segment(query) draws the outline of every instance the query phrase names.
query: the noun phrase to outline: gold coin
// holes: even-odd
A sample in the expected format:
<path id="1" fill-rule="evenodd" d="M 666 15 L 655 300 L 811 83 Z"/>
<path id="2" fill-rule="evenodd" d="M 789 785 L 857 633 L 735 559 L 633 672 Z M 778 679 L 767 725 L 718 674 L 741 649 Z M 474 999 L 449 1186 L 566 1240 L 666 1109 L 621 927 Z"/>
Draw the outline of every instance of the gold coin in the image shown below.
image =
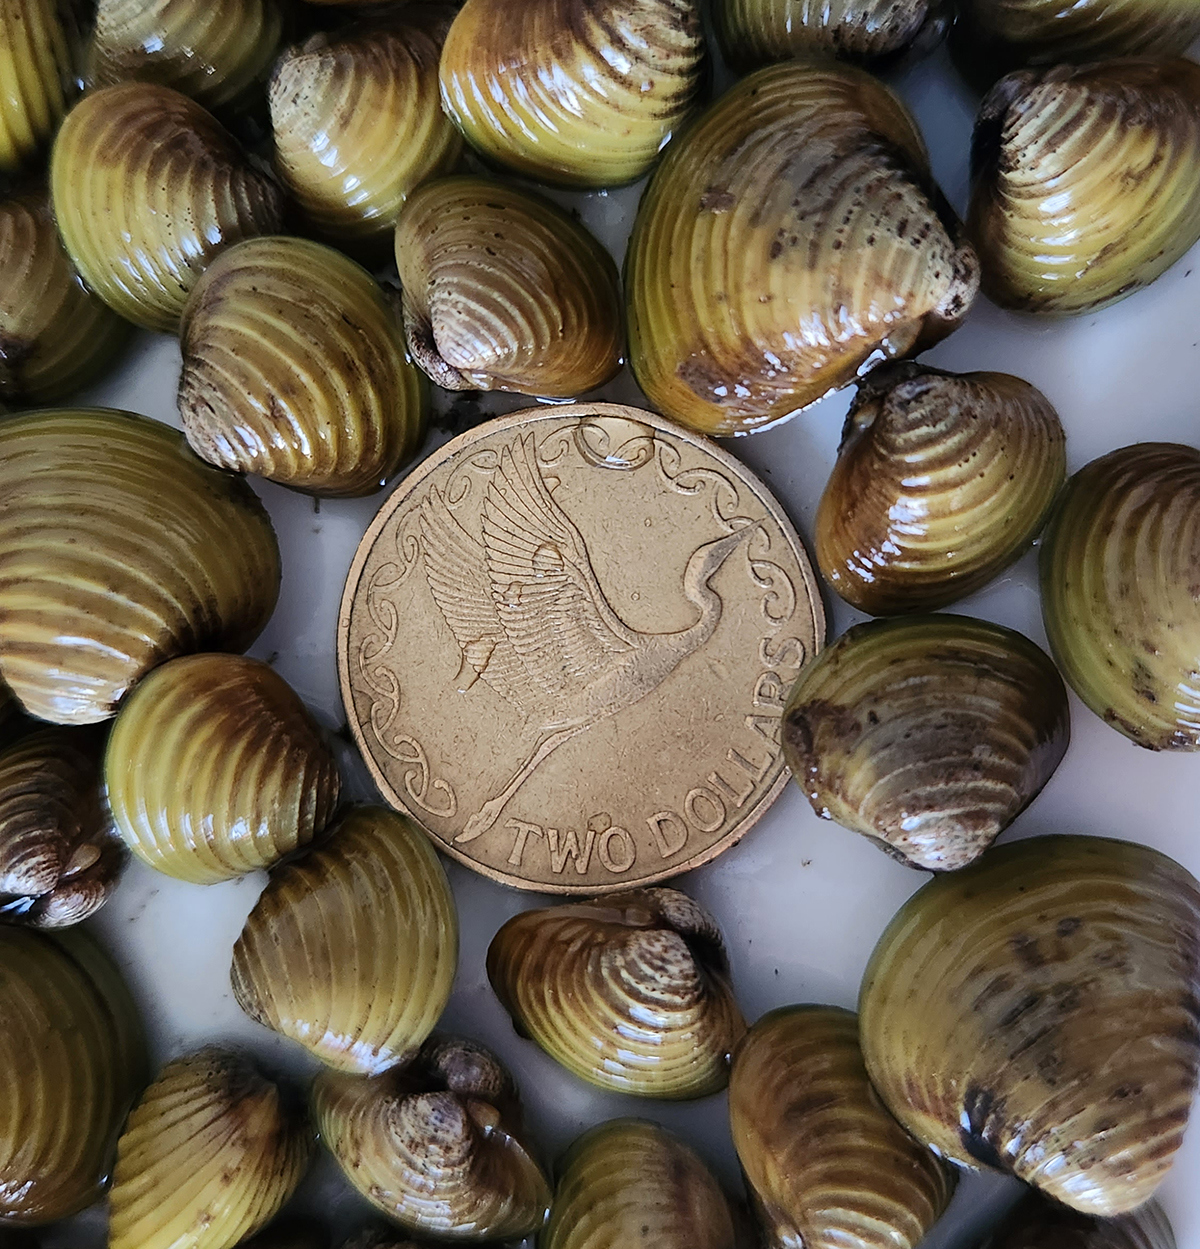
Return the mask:
<path id="1" fill-rule="evenodd" d="M 778 795 L 787 779 L 780 746 L 781 715 L 790 686 L 824 640 L 824 612 L 808 558 L 785 513 L 760 482 L 724 450 L 651 413 L 610 403 L 548 407 L 495 420 L 447 443 L 407 478 L 384 505 L 358 548 L 343 596 L 339 626 L 339 672 L 343 701 L 358 744 L 386 800 L 418 821 L 447 853 L 495 880 L 541 892 L 594 894 L 657 881 L 703 864 L 738 841 Z"/>

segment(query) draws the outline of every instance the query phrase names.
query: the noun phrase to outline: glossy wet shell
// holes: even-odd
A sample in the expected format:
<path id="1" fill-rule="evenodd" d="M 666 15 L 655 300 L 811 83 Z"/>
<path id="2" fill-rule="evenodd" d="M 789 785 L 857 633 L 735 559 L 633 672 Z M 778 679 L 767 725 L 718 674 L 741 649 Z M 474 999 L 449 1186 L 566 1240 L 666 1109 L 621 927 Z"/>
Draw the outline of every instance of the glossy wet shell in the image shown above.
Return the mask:
<path id="1" fill-rule="evenodd" d="M 31 714 L 57 723 L 89 723 L 109 718 L 130 686 L 155 665 L 191 649 L 243 649 L 254 640 L 275 607 L 280 575 L 278 546 L 264 507 L 245 483 L 204 464 L 189 451 L 178 431 L 143 417 L 102 408 L 37 412 L 0 422 L 0 592 L 6 607 L 0 626 L 0 671 L 11 690 Z"/>
<path id="2" fill-rule="evenodd" d="M 232 137 L 199 104 L 166 87 L 133 81 L 93 91 L 71 110 L 58 133 L 51 161 L 51 183 L 54 211 L 65 247 L 87 284 L 117 313 L 146 328 L 174 332 L 189 291 L 212 258 L 225 247 L 248 236 L 280 232 L 284 195 L 273 181 L 250 164 Z"/>
<path id="3" fill-rule="evenodd" d="M 688 897 L 673 889 L 651 888 L 586 902 L 524 912 L 504 924 L 488 950 L 487 969 L 492 986 L 519 1029 L 576 1076 L 602 1088 L 643 1096 L 677 1099 L 705 1096 L 726 1086 L 729 1055 L 746 1027 L 732 993 L 725 947 L 714 919 Z"/>
<path id="4" fill-rule="evenodd" d="M 244 241 L 220 255 L 199 280 L 186 305 L 181 322 L 182 373 L 178 399 L 184 430 L 193 449 L 208 462 L 320 495 L 351 496 L 372 493 L 415 452 L 424 434 L 428 393 L 420 373 L 407 359 L 399 316 L 373 278 L 355 262 L 321 244 L 295 238 L 269 237 Z"/>
<path id="5" fill-rule="evenodd" d="M 772 1249 L 914 1249 L 945 1209 L 954 1189 L 953 1173 L 900 1127 L 871 1088 L 859 1046 L 857 1017 L 851 1012 L 831 1007 L 794 1006 L 771 1011 L 752 1028 L 737 1049 L 730 1081 L 730 1120 L 735 1147 Z"/>
<path id="6" fill-rule="evenodd" d="M 626 1249 L 635 1244 L 653 1245 L 658 1249 L 732 1249 L 738 1244 L 733 1216 L 723 1191 L 701 1158 L 678 1138 L 652 1122 L 624 1118 L 600 1124 L 576 1140 L 561 1162 L 550 1222 L 539 1243 L 545 1249 Z"/>
<path id="7" fill-rule="evenodd" d="M 1073 1211 L 1032 1194 L 1022 1201 L 985 1244 L 982 1249 L 1176 1249 L 1176 1239 L 1167 1216 L 1157 1202 L 1151 1201 L 1129 1214 L 1112 1219 L 1101 1219 Z"/>
<path id="8" fill-rule="evenodd" d="M 1144 846 L 1090 837 L 1048 836 L 997 848 L 962 873 L 937 879 L 916 894 L 889 925 L 869 961 L 860 996 L 861 1040 L 871 1080 L 890 1109 L 915 1136 L 964 1166 L 1002 1168 L 1081 1212 L 1107 1217 L 1132 1210 L 1153 1195 L 1180 1144 L 1196 1084 L 1200 1053 L 1195 976 L 1200 952 L 1200 887 L 1178 863 Z"/>
<path id="9" fill-rule="evenodd" d="M 276 871 L 250 915 L 234 949 L 232 980 L 237 1002 L 252 1018 L 301 1043 L 328 1066 L 340 1071 L 373 1074 L 412 1059 L 440 1017 L 448 999 L 457 964 L 457 915 L 444 871 L 426 835 L 404 817 L 379 808 L 363 807 L 350 811 L 318 849 Z"/>
<path id="10" fill-rule="evenodd" d="M 12 173 L 31 163 L 41 148 L 48 143 L 66 109 L 71 90 L 72 58 L 67 36 L 61 20 L 58 0 L 0 0 L 0 82 L 5 83 L 0 95 L 0 173 Z"/>
<path id="11" fill-rule="evenodd" d="M 1139 745 L 1156 750 L 1200 750 L 1200 624 L 1196 607 L 1200 561 L 1200 452 L 1187 445 L 1146 443 L 1116 450 L 1091 462 L 1070 480 L 1045 535 L 1040 568 L 1044 620 L 1051 649 L 1066 679 L 1092 711 Z"/>
<path id="12" fill-rule="evenodd" d="M 866 364 L 928 345 L 949 332 L 965 314 L 977 290 L 978 266 L 971 247 L 956 242 L 957 224 L 931 181 L 924 145 L 909 114 L 892 91 L 861 70 L 824 61 L 801 60 L 756 71 L 733 87 L 672 145 L 642 199 L 625 260 L 631 363 L 641 387 L 661 412 L 709 435 L 746 432 L 782 419 L 852 381 Z"/>
<path id="13" fill-rule="evenodd" d="M 874 839 L 887 853 L 911 866 L 939 872 L 961 868 L 976 858 L 1041 791 L 1065 754 L 1071 733 L 1066 689 L 1049 657 L 1024 636 L 1005 627 L 973 618 L 941 614 L 857 625 L 822 652 L 794 685 L 784 713 L 784 757 L 817 814 Z"/>
<path id="14" fill-rule="evenodd" d="M 113 963 L 94 941 L 78 929 L 52 935 L 0 924 L 0 1142 L 0 1218 L 7 1223 L 42 1225 L 70 1215 L 100 1199 L 117 1133 L 134 1096 L 148 1076 L 141 1026 L 132 1000 Z"/>
<path id="15" fill-rule="evenodd" d="M 983 264 L 983 292 L 1003 307 L 1041 314 L 1078 314 L 1111 304 L 1154 281 L 1200 238 L 1200 67 L 1184 58 L 1160 62 L 1126 60 L 1079 68 L 1021 71 L 999 81 L 984 101 L 975 129 L 972 156 L 972 195 L 968 229 Z"/>
<path id="16" fill-rule="evenodd" d="M 848 416 L 837 460 L 818 507 L 815 531 L 817 560 L 829 585 L 850 604 L 873 615 L 935 610 L 982 588 L 1025 551 L 1040 530 L 1065 475 L 1065 435 L 1054 408 L 1039 391 L 1019 378 L 999 373 L 950 374 L 914 363 L 878 367 L 861 385 Z"/>
<path id="17" fill-rule="evenodd" d="M 121 1135 L 110 1200 L 109 1249 L 230 1249 L 269 1221 L 298 1186 L 314 1151 L 314 1139 L 301 1106 L 286 1106 L 278 1086 L 264 1078 L 246 1057 L 211 1047 L 169 1063 L 143 1095 Z"/>
<path id="18" fill-rule="evenodd" d="M 127 337 L 128 325 L 86 289 L 60 243 L 47 196 L 37 194 L 0 201 L 0 401 L 16 407 L 59 401 L 99 376 L 114 363 Z"/>
<path id="19" fill-rule="evenodd" d="M 630 182 L 644 174 L 691 111 L 700 88 L 704 54 L 699 14 L 693 0 L 533 0 L 515 8 L 502 0 L 467 0 L 449 31 L 440 63 L 442 105 L 471 145 L 487 157 L 539 181 L 579 187 L 602 187 Z"/>

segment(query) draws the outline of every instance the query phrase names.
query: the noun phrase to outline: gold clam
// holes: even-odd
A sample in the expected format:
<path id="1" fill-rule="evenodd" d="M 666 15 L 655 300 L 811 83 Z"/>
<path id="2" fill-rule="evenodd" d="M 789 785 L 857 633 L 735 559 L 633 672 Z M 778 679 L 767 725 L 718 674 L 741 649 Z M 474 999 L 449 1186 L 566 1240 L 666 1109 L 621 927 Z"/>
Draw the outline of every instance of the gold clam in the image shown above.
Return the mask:
<path id="1" fill-rule="evenodd" d="M 625 262 L 631 364 L 639 383 L 659 411 L 704 434 L 745 433 L 783 419 L 851 381 L 876 362 L 922 349 L 948 334 L 966 314 L 978 287 L 978 262 L 970 246 L 958 241 L 958 224 L 933 183 L 923 142 L 906 108 L 888 88 L 859 68 L 803 58 L 757 71 L 735 85 L 671 146 L 641 200 Z"/>
<path id="2" fill-rule="evenodd" d="M 352 1185 L 392 1221 L 417 1234 L 461 1242 L 519 1239 L 541 1229 L 550 1201 L 549 1185 L 523 1140 L 517 1091 L 510 1075 L 490 1051 L 469 1040 L 436 1037 L 427 1042 L 413 1064 L 369 1078 L 324 1071 L 314 1081 L 312 1098 L 319 1134 Z"/>
<path id="3" fill-rule="evenodd" d="M 517 9 L 501 0 L 467 0 L 450 28 L 439 65 L 443 107 L 473 147 L 486 156 L 537 181 L 580 187 L 604 187 L 633 181 L 648 171 L 665 145 L 690 114 L 701 87 L 704 51 L 698 7 L 693 0 L 528 0 Z"/>
<path id="4" fill-rule="evenodd" d="M 258 635 L 274 608 L 281 574 L 275 535 L 263 506 L 244 481 L 214 470 L 193 456 L 178 431 L 146 418 L 109 409 L 40 411 L 0 422 L 0 592 L 6 608 L 0 621 L 0 670 L 9 688 L 31 714 L 56 723 L 90 723 L 108 718 L 131 685 L 158 664 L 182 652 L 199 649 L 244 649 Z"/>
<path id="5" fill-rule="evenodd" d="M 990 622 L 946 613 L 858 624 L 825 649 L 796 681 L 783 714 L 784 757 L 816 813 L 864 835 L 902 863 L 929 871 L 952 871 L 977 858 L 1045 786 L 1066 752 L 1071 731 L 1066 689 L 1049 657 L 1021 633 Z"/>
<path id="6" fill-rule="evenodd" d="M 1197 1080 L 1200 1040 L 1196 1025 L 1195 969 L 1200 955 L 1200 886 L 1178 863 L 1143 845 L 1083 836 L 1045 836 L 997 848 L 960 873 L 935 879 L 910 899 L 885 931 L 868 964 L 860 996 L 861 1043 L 872 1082 L 891 1111 L 915 1137 L 961 1167 L 1005 1170 L 1076 1210 L 1106 1218 L 1131 1211 L 1153 1196 L 1181 1142 Z"/>
<path id="7" fill-rule="evenodd" d="M 983 291 L 1001 307 L 1042 314 L 1076 315 L 1112 304 L 1153 282 L 1200 238 L 1200 67 L 1187 59 L 1160 61 L 1125 59 L 1077 68 L 1069 66 L 1013 73 L 999 81 L 984 100 L 976 125 L 972 152 L 972 195 L 967 228 L 983 264 Z"/>
<path id="8" fill-rule="evenodd" d="M 30 163 L 51 138 L 65 112 L 72 92 L 74 71 L 72 51 L 59 0 L 0 0 L 0 83 L 5 84 L 0 93 L 0 173 L 11 173 Z"/>
<path id="9" fill-rule="evenodd" d="M 170 88 L 143 82 L 127 82 L 89 92 L 69 113 L 60 128 L 51 157 L 51 188 L 54 212 L 65 247 L 88 286 L 116 312 L 145 328 L 174 332 L 190 289 L 213 257 L 226 246 L 248 236 L 280 232 L 285 198 L 274 181 L 251 165 L 233 138 L 199 104 Z"/>
<path id="10" fill-rule="evenodd" d="M 381 808 L 362 807 L 351 810 L 333 829 L 329 838 L 302 858 L 277 869 L 251 913 L 234 949 L 232 983 L 239 1006 L 253 1019 L 301 1043 L 332 1069 L 373 1075 L 411 1060 L 432 1030 L 446 1005 L 457 966 L 458 931 L 456 911 L 445 873 L 426 835 L 404 817 Z"/>
<path id="11" fill-rule="evenodd" d="M 494 937 L 487 955 L 488 979 L 519 1030 L 575 1075 L 601 1088 L 643 1096 L 676 1099 L 701 1097 L 721 1090 L 728 1080 L 729 1054 L 746 1029 L 734 998 L 723 940 L 714 919 L 689 897 L 673 889 L 648 888 L 589 901 L 524 912 L 508 921 Z"/>
<path id="12" fill-rule="evenodd" d="M 289 1107 L 285 1093 L 241 1054 L 208 1047 L 167 1064 L 133 1110 L 119 1141 L 110 1202 L 109 1249 L 229 1249 L 268 1223 L 296 1189 L 314 1153 L 314 1140 L 301 1103 Z"/>
<path id="13" fill-rule="evenodd" d="M 951 374 L 916 363 L 879 366 L 860 385 L 846 421 L 837 461 L 820 501 L 815 528 L 816 559 L 829 585 L 850 604 L 873 615 L 936 610 L 983 587 L 1031 546 L 1065 477 L 1065 436 L 1055 409 L 1037 389 L 1018 378 L 1000 373 Z"/>
<path id="14" fill-rule="evenodd" d="M 425 381 L 406 356 L 399 317 L 374 279 L 354 261 L 319 243 L 289 237 L 262 237 L 237 243 L 215 259 L 192 290 L 181 319 L 182 371 L 178 399 L 184 430 L 194 451 L 214 465 L 260 476 L 316 495 L 355 496 L 374 492 L 416 451 L 424 434 L 427 399 Z"/>
<path id="15" fill-rule="evenodd" d="M 1176 1249 L 1175 1235 L 1166 1214 L 1157 1202 L 1150 1201 L 1129 1214 L 1107 1219 L 1083 1214 L 1031 1194 L 1021 1202 L 987 1241 L 983 1249 Z"/>
<path id="16" fill-rule="evenodd" d="M 621 306 L 616 269 L 609 255 L 589 233 L 549 200 L 500 182 L 462 175 L 427 184 L 408 198 L 396 229 L 396 258 L 403 291 L 403 312 L 409 347 L 420 366 L 438 385 L 451 390 L 506 390 L 549 397 L 571 397 L 599 386 L 614 376 L 622 364 Z"/>

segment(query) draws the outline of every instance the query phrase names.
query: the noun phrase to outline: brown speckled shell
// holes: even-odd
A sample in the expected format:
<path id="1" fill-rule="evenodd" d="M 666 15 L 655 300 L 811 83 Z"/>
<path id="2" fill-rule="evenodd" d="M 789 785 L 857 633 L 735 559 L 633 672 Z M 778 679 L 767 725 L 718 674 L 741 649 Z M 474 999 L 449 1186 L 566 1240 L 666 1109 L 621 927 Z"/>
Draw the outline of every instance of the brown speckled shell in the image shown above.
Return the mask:
<path id="1" fill-rule="evenodd" d="M 1113 1218 L 1100 1218 L 1080 1213 L 1036 1195 L 1030 1195 L 1022 1200 L 984 1245 L 982 1249 L 1177 1249 L 1174 1232 L 1164 1210 L 1156 1201 L 1150 1201 L 1131 1213 Z"/>

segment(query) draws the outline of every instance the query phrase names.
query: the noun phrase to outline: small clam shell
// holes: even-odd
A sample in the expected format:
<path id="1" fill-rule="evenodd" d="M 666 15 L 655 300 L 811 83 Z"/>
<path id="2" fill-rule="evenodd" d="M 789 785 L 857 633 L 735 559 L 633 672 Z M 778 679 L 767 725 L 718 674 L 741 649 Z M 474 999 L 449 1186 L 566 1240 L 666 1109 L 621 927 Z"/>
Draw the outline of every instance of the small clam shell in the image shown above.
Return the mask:
<path id="1" fill-rule="evenodd" d="M 198 103 L 166 87 L 133 81 L 97 90 L 86 95 L 67 115 L 56 139 L 51 162 L 51 184 L 54 212 L 65 247 L 86 283 L 116 312 L 145 328 L 174 332 L 191 286 L 221 248 L 248 236 L 280 232 L 284 197 L 276 184 L 249 163 L 232 137 Z"/>
<path id="2" fill-rule="evenodd" d="M 221 467 L 248 472 L 318 495 L 362 495 L 375 491 L 417 450 L 424 433 L 428 391 L 419 372 L 407 359 L 399 318 L 375 280 L 356 263 L 324 245 L 296 238 L 266 237 L 239 242 L 216 258 L 194 287 L 180 322 L 183 364 L 178 403 L 188 442 L 201 457 Z"/>
<path id="3" fill-rule="evenodd" d="M 142 1031 L 133 1002 L 113 962 L 80 928 L 53 934 L 1 925 L 0 938 L 0 1225 L 42 1225 L 70 1215 L 100 1199 L 116 1136 L 131 1101 L 148 1076 Z"/>
<path id="4" fill-rule="evenodd" d="M 540 196 L 489 180 L 463 176 L 439 180 L 416 191 L 404 206 L 396 230 L 396 256 L 403 293 L 403 313 L 410 349 L 425 372 L 442 387 L 455 390 L 507 390 L 550 397 L 571 397 L 604 384 L 620 369 L 623 338 L 616 266 L 597 240 L 558 207 Z"/>
<path id="5" fill-rule="evenodd" d="M 846 422 L 837 462 L 821 498 L 816 521 L 816 551 L 820 569 L 833 589 L 850 604 L 873 615 L 935 610 L 982 588 L 1030 546 L 1065 478 L 1065 436 L 1055 410 L 1038 390 L 1015 376 L 996 373 L 950 374 L 920 364 L 881 365 L 860 386 Z"/>
<path id="6" fill-rule="evenodd" d="M 1182 58 L 1160 62 L 1123 59 L 1080 68 L 1062 66 L 1043 71 L 1020 71 L 1000 80 L 984 100 L 976 125 L 972 155 L 972 197 L 967 227 L 983 264 L 983 292 L 1003 307 L 1044 314 L 1080 314 L 1115 302 L 1154 281 L 1200 238 L 1200 66 Z"/>
<path id="7" fill-rule="evenodd" d="M 471 145 L 486 156 L 539 181 L 581 187 L 603 187 L 632 181 L 647 172 L 671 137 L 689 115 L 700 89 L 704 52 L 698 5 L 692 0 L 590 0 L 575 5 L 557 0 L 526 0 L 516 12 L 503 0 L 467 0 L 450 28 L 440 62 L 441 95 L 445 109 Z"/>
<path id="8" fill-rule="evenodd" d="M 1030 1195 L 1022 1201 L 987 1241 L 983 1249 L 1176 1249 L 1175 1235 L 1166 1214 L 1156 1201 L 1150 1201 L 1129 1214 L 1107 1219 L 1083 1214 L 1036 1195 Z"/>
<path id="9" fill-rule="evenodd" d="M 0 401 L 15 407 L 59 401 L 96 378 L 115 362 L 128 334 L 129 325 L 86 289 L 61 245 L 47 195 L 36 194 L 0 201 Z"/>
<path id="10" fill-rule="evenodd" d="M 746 1028 L 733 996 L 723 939 L 712 917 L 687 896 L 673 889 L 650 888 L 590 901 L 524 912 L 504 924 L 488 950 L 487 969 L 492 986 L 519 1029 L 575 1075 L 599 1087 L 644 1096 L 677 1099 L 705 1096 L 726 1086 L 730 1052 Z"/>
<path id="11" fill-rule="evenodd" d="M 1137 744 L 1153 750 L 1200 750 L 1200 697 L 1195 676 L 1200 667 L 1200 627 L 1194 594 L 1196 561 L 1200 548 L 1200 450 L 1181 444 L 1143 443 L 1116 450 L 1091 462 L 1071 478 L 1047 529 L 1040 560 L 1043 615 L 1051 650 L 1069 684 L 1092 711 Z"/>
<path id="12" fill-rule="evenodd" d="M 228 1249 L 269 1222 L 297 1187 L 311 1160 L 315 1144 L 301 1104 L 289 1108 L 278 1086 L 263 1077 L 248 1059 L 230 1051 L 208 1048 L 168 1063 L 134 1109 L 120 1138 L 110 1201 L 109 1249 Z"/>
<path id="13" fill-rule="evenodd" d="M 1024 636 L 1006 627 L 973 618 L 939 614 L 856 625 L 820 654 L 794 685 L 783 718 L 784 757 L 817 814 L 869 837 L 902 863 L 933 871 L 952 871 L 975 860 L 1044 787 L 1066 752 L 1071 730 L 1065 686 L 1048 656 Z"/>
<path id="14" fill-rule="evenodd" d="M 518 1240 L 542 1227 L 551 1198 L 546 1178 L 523 1142 L 516 1088 L 509 1074 L 490 1051 L 468 1040 L 431 1038 L 412 1065 L 368 1078 L 323 1071 L 314 1081 L 312 1099 L 320 1136 L 353 1186 L 397 1224 L 420 1235 L 463 1241 Z"/>
<path id="15" fill-rule="evenodd" d="M 317 849 L 277 870 L 253 909 L 234 948 L 232 983 L 239 1005 L 254 1019 L 301 1043 L 332 1069 L 373 1075 L 412 1058 L 432 1030 L 447 1003 L 457 964 L 457 915 L 445 873 L 427 837 L 406 818 L 380 808 L 363 807 L 352 810 Z"/>
<path id="16" fill-rule="evenodd" d="M 61 17 L 59 0 L 0 0 L 0 83 L 5 84 L 0 93 L 0 173 L 11 173 L 30 163 L 44 144 L 48 143 L 65 112 L 72 87 L 72 54 Z"/>
<path id="17" fill-rule="evenodd" d="M 5 420 L 0 431 L 0 597 L 6 605 L 0 623 L 0 671 L 12 691 L 31 714 L 57 723 L 90 723 L 108 718 L 131 685 L 156 665 L 186 650 L 244 648 L 254 640 L 275 607 L 280 575 L 278 546 L 266 511 L 245 482 L 212 469 L 193 456 L 176 430 L 131 413 L 93 409 L 38 412 Z"/>
<path id="18" fill-rule="evenodd" d="M 952 330 L 966 313 L 979 284 L 975 251 L 957 240 L 958 225 L 931 179 L 924 145 L 910 115 L 892 91 L 862 70 L 812 58 L 764 68 L 737 83 L 671 146 L 641 200 L 625 261 L 631 358 L 636 378 L 656 408 L 680 422 L 712 435 L 746 432 L 787 417 L 854 379 L 872 363 L 928 346 Z"/>
<path id="19" fill-rule="evenodd" d="M 623 1249 L 642 1244 L 660 1249 L 734 1249 L 738 1242 L 733 1215 L 725 1194 L 701 1158 L 673 1134 L 656 1124 L 636 1119 L 621 1119 L 599 1124 L 577 1139 L 560 1163 L 550 1221 L 538 1244 L 546 1249 Z"/>
<path id="20" fill-rule="evenodd" d="M 794 1006 L 771 1011 L 750 1030 L 735 1053 L 729 1093 L 730 1121 L 735 1147 L 773 1249 L 914 1249 L 946 1208 L 954 1188 L 953 1173 L 928 1150 L 911 1139 L 881 1104 L 871 1087 L 859 1046 L 857 1018 L 852 1012 L 830 1007 Z"/>
<path id="21" fill-rule="evenodd" d="M 1153 1195 L 1181 1142 L 1197 1080 L 1200 1040 L 1196 1027 L 1195 969 L 1200 958 L 1200 886 L 1178 863 L 1142 845 L 1090 837 L 1046 836 L 996 848 L 961 873 L 937 878 L 912 897 L 881 937 L 865 973 L 860 1000 L 861 1041 L 870 1079 L 892 1112 L 913 1135 L 961 1166 L 1003 1169 L 1085 1214 L 1111 1216 L 1132 1210 Z"/>

